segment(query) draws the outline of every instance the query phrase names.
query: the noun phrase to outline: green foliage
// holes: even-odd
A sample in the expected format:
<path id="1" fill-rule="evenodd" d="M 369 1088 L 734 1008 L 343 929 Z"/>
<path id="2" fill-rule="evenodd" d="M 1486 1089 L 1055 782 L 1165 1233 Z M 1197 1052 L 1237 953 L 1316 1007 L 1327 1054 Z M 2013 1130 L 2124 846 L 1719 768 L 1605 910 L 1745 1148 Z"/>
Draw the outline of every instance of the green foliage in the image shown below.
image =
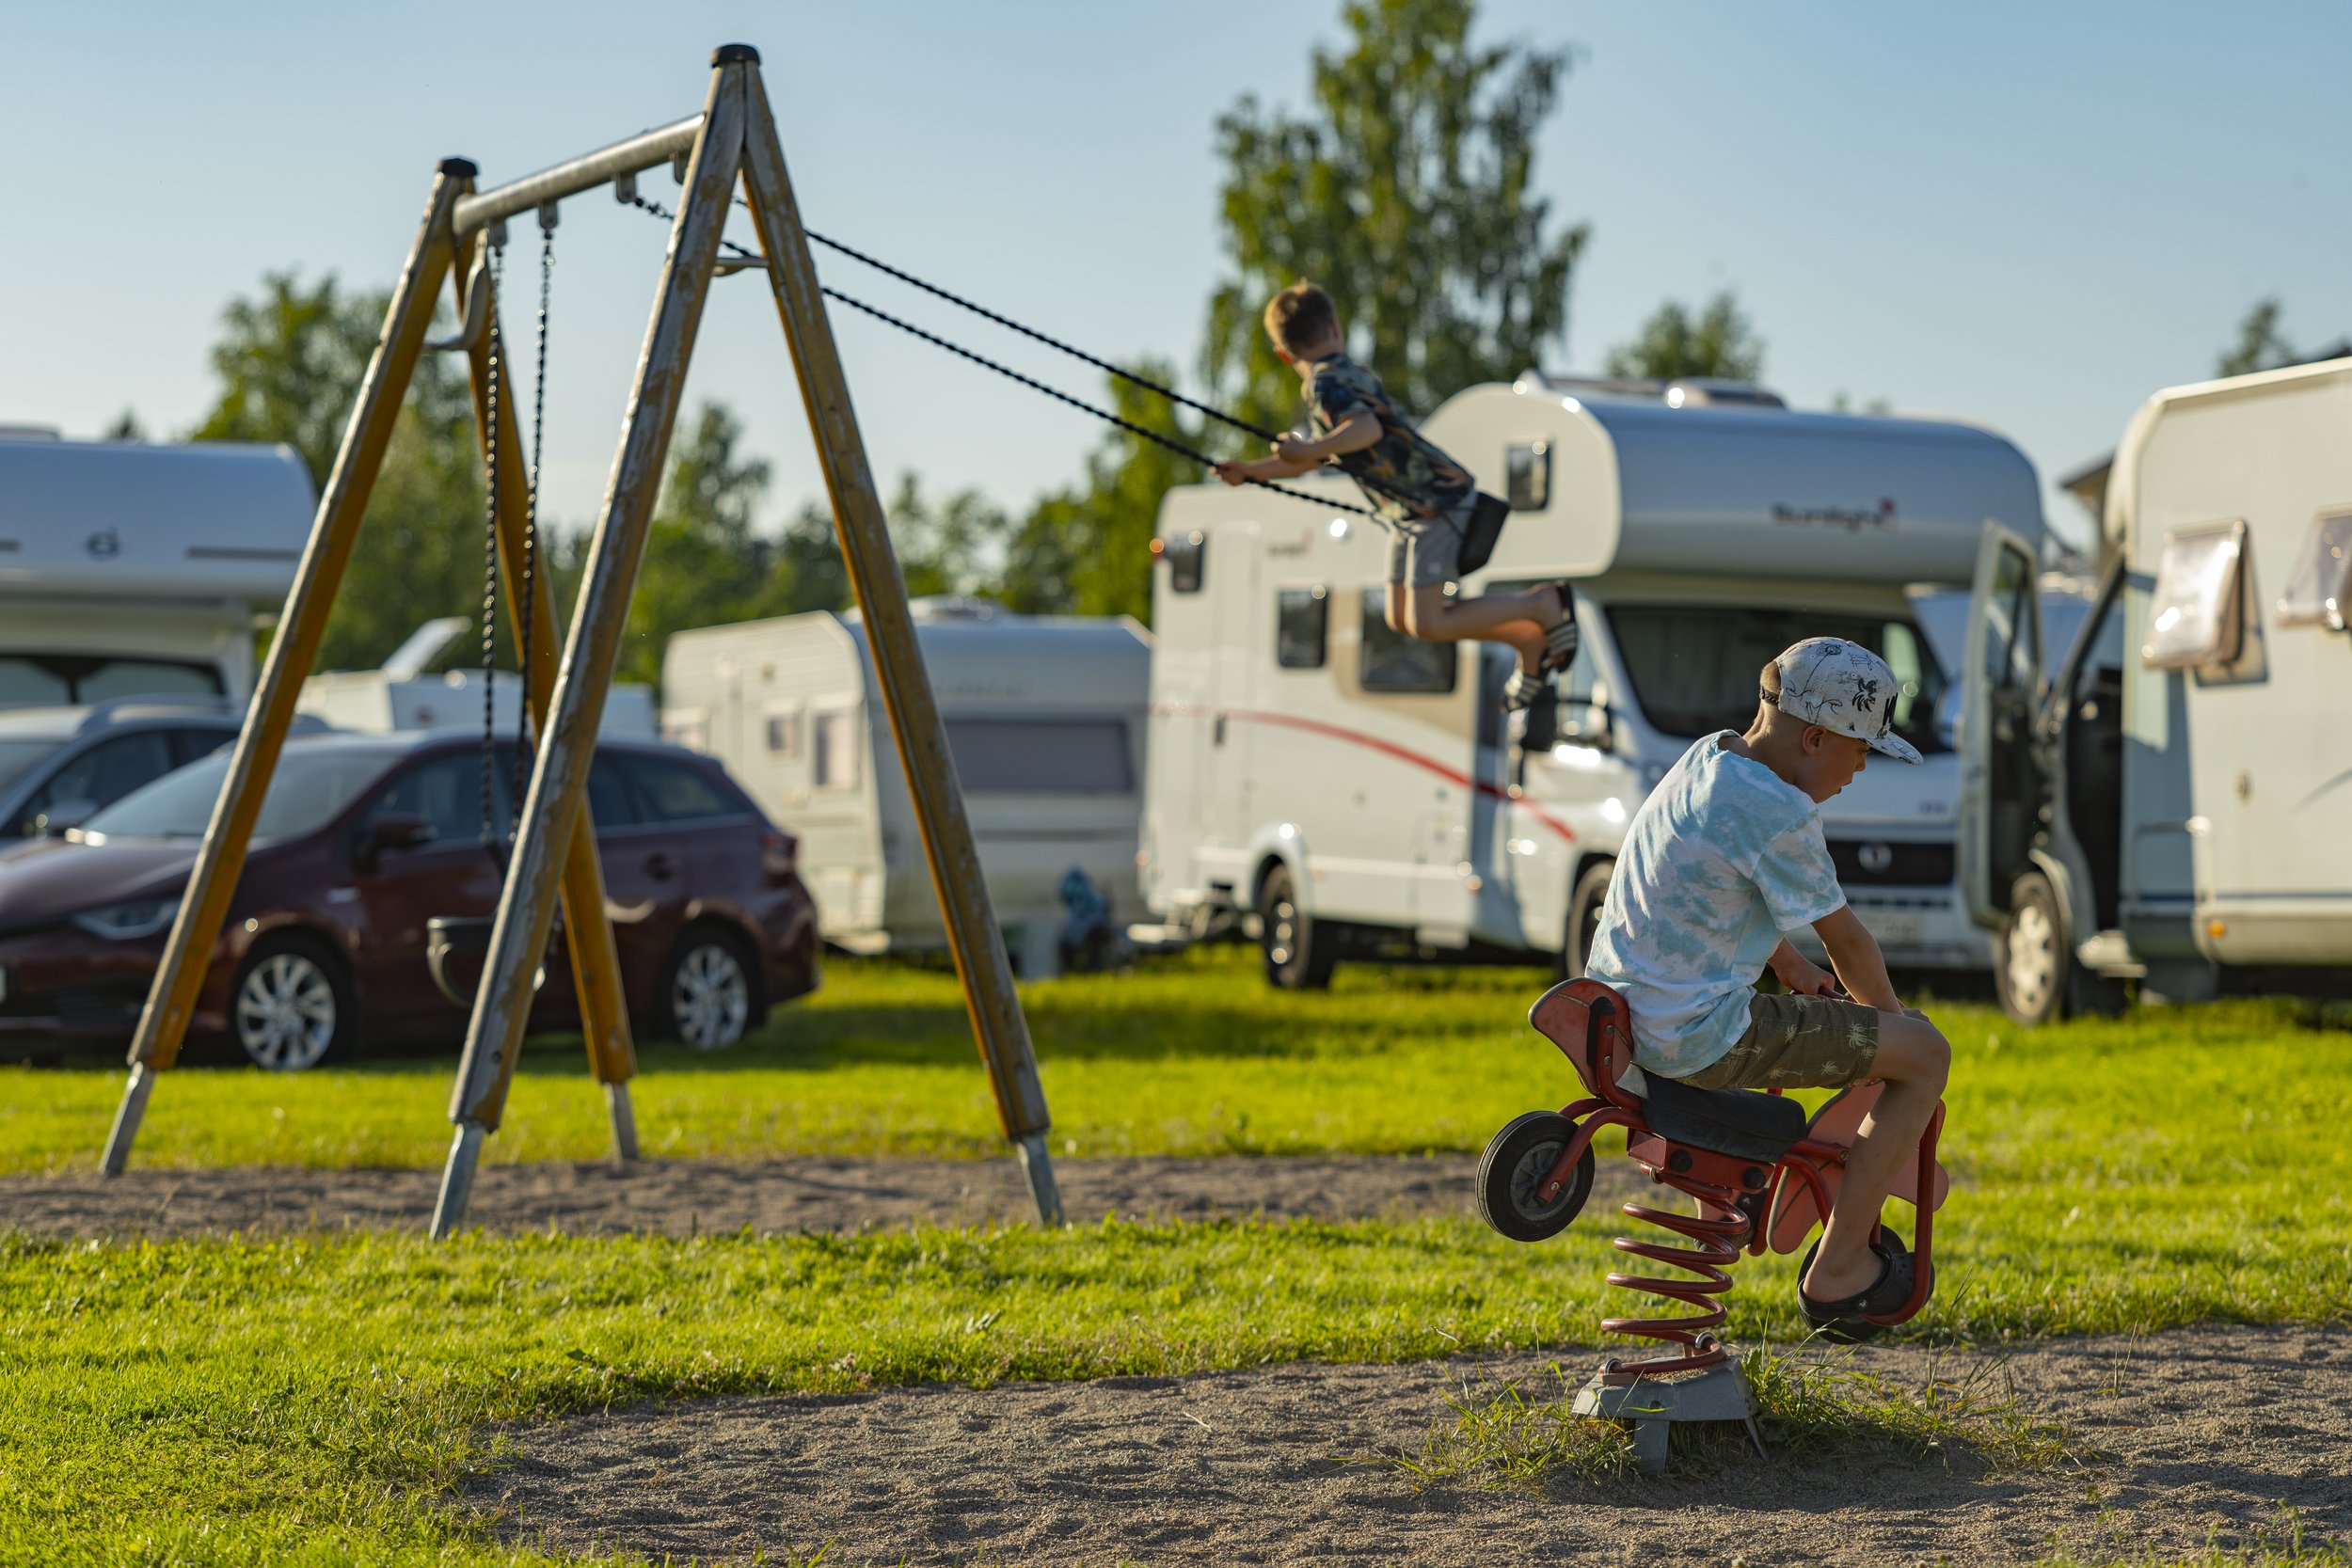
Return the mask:
<path id="1" fill-rule="evenodd" d="M 1677 302 L 1667 301 L 1645 322 L 1636 340 L 1609 353 L 1605 371 L 1612 376 L 1669 380 L 1680 377 L 1710 377 L 1753 381 L 1761 375 L 1764 346 L 1729 291 L 1724 291 L 1694 315 Z"/>
<path id="2" fill-rule="evenodd" d="M 1218 149 L 1229 168 L 1220 211 L 1234 274 L 1211 298 L 1203 365 L 1210 384 L 1256 423 L 1279 429 L 1295 421 L 1299 402 L 1295 375 L 1275 357 L 1259 323 L 1265 300 L 1296 278 L 1312 278 L 1331 293 L 1354 345 L 1404 407 L 1424 413 L 1467 385 L 1511 377 L 1565 338 L 1570 277 L 1588 232 L 1581 224 L 1546 236 L 1551 204 L 1532 192 L 1535 133 L 1553 107 L 1570 53 L 1470 43 L 1475 0 L 1350 0 L 1342 12 L 1348 42 L 1312 56 L 1313 117 L 1296 119 L 1246 97 L 1217 123 Z"/>
<path id="3" fill-rule="evenodd" d="M 482 603 L 485 495 L 469 391 L 456 359 L 428 354 L 421 361 L 399 417 L 318 656 L 320 669 L 373 667 L 426 619 L 446 615 L 479 616 Z M 192 439 L 285 443 L 302 457 L 317 487 L 326 483 L 387 309 L 388 293 L 343 293 L 331 274 L 307 288 L 289 273 L 266 276 L 258 298 L 233 300 L 223 314 L 224 336 L 212 354 L 219 389 L 212 409 L 190 435 Z"/>
<path id="4" fill-rule="evenodd" d="M 2256 301 L 2240 323 L 2236 343 L 2218 357 L 2215 374 L 2226 377 L 2293 365 L 2302 358 L 2278 329 L 2282 312 L 2281 302 L 2275 296 Z"/>
<path id="5" fill-rule="evenodd" d="M 1123 614 L 1149 623 L 1151 609 L 1151 545 L 1162 499 L 1169 487 L 1200 482 L 1205 475 L 1191 461 L 1122 430 L 1113 430 L 1089 459 L 1084 483 L 1042 498 L 1007 544 L 1000 593 L 1010 608 L 1028 613 Z M 1204 446 L 1203 422 L 1166 400 L 1117 379 L 1107 380 L 1114 411 L 1134 424 L 1154 430 L 1197 451 Z M 1137 374 L 1165 386 L 1173 382 L 1173 367 L 1148 359 L 1134 368 Z"/>

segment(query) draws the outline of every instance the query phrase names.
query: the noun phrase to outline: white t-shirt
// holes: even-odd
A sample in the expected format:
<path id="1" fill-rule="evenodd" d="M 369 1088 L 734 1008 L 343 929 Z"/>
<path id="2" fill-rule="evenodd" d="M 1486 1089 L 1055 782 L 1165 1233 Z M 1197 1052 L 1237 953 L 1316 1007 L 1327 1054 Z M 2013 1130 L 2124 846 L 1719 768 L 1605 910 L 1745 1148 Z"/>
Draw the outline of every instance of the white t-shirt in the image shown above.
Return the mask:
<path id="1" fill-rule="evenodd" d="M 1671 1077 L 1689 1076 L 1723 1057 L 1746 1030 L 1754 985 L 1784 933 L 1809 926 L 1845 904 L 1814 800 L 1759 762 L 1724 749 L 1735 733 L 1726 730 L 1695 742 L 1652 791 L 1628 827 L 1588 962 L 1588 974 L 1622 991 L 1630 1008 L 1638 1065 Z"/>

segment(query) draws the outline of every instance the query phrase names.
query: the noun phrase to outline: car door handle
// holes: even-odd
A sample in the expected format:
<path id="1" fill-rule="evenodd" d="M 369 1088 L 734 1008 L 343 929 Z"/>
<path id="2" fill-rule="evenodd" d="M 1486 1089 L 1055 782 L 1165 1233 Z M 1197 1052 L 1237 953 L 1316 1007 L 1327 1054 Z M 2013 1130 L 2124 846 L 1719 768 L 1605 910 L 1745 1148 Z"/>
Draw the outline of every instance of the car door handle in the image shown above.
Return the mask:
<path id="1" fill-rule="evenodd" d="M 677 863 L 673 856 L 665 852 L 657 852 L 648 856 L 644 863 L 647 873 L 657 879 L 665 879 L 673 876 L 677 868 Z"/>

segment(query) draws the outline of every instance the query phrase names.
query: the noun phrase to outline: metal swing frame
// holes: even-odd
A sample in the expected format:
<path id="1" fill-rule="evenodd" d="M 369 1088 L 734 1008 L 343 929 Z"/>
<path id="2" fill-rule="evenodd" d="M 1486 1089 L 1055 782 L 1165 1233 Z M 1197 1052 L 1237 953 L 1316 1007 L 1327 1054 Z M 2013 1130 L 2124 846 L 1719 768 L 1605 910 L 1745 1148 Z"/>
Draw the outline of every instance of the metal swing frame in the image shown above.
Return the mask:
<path id="1" fill-rule="evenodd" d="M 583 794 L 695 337 L 735 190 L 744 188 L 832 500 L 839 539 L 915 809 L 958 974 L 1006 1136 L 1022 1163 L 1041 1222 L 1064 1218 L 1043 1136 L 1051 1125 L 1002 936 L 996 924 L 791 186 L 754 48 L 735 43 L 718 48 L 702 113 L 479 194 L 472 162 L 443 160 L 397 286 L 129 1054 L 131 1071 L 103 1160 L 109 1175 L 123 1169 L 157 1077 L 175 1063 L 284 740 L 445 279 L 470 317 L 469 261 L 487 226 L 609 183 L 628 192 L 637 174 L 670 163 L 684 172 L 680 200 L 569 634 L 558 664 L 551 606 L 539 594 L 531 615 L 529 706 L 539 741 L 451 1104 L 453 1133 L 431 1228 L 437 1239 L 462 1227 L 483 1142 L 501 1122 L 539 963 L 562 900 L 592 1062 L 612 1103 L 617 1150 L 633 1158 L 636 1141 L 627 1085 L 635 1059 Z M 501 463 L 494 504 L 501 565 L 517 573 L 528 485 L 519 465 Z M 485 331 L 465 333 L 482 439 L 492 332 L 485 301 Z M 523 451 L 511 396 L 498 400 L 496 438 L 502 451 Z"/>

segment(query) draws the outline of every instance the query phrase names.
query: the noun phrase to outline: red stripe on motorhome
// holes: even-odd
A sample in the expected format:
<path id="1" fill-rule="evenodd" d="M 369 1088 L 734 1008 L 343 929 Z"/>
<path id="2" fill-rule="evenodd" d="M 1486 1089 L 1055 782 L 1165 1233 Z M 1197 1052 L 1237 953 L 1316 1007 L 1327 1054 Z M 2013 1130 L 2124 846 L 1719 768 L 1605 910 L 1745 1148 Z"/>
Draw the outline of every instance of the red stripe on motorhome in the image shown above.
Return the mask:
<path id="1" fill-rule="evenodd" d="M 1420 768 L 1464 788 L 1470 789 L 1529 814 L 1570 844 L 1577 840 L 1574 830 L 1536 804 L 1486 781 L 1478 780 L 1434 758 L 1383 739 L 1316 720 L 1261 710 L 1214 709 L 1179 705 L 1159 705 L 1153 711 L 1165 717 L 1221 719 L 1292 728 L 1364 748 Z"/>

